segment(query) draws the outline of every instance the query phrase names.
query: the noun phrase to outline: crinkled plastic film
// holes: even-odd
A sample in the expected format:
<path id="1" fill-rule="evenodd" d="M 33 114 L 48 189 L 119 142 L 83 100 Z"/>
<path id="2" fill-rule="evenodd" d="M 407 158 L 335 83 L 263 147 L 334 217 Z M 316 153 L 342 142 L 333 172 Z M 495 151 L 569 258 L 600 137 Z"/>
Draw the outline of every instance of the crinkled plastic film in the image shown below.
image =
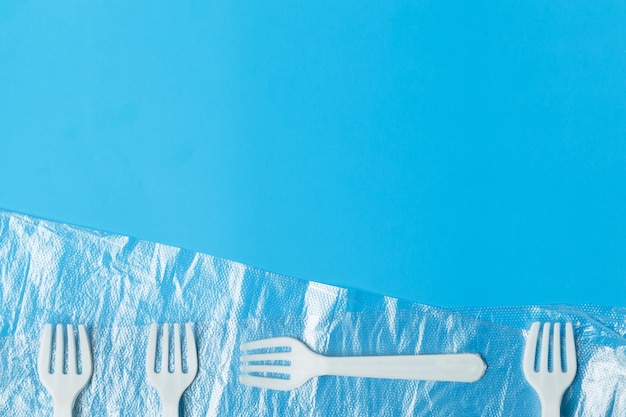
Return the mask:
<path id="1" fill-rule="evenodd" d="M 194 322 L 199 358 L 198 376 L 182 398 L 184 416 L 433 416 L 541 416 L 538 397 L 522 376 L 521 363 L 527 329 L 534 320 L 571 321 L 575 325 L 579 370 L 572 387 L 564 395 L 562 410 L 563 416 L 623 416 L 626 409 L 626 350 L 624 309 L 589 306 L 543 306 L 473 309 L 443 309 L 363 292 L 296 280 L 205 255 L 121 236 L 107 234 L 0 211 L 0 414 L 13 416 L 52 415 L 51 399 L 37 377 L 36 363 L 41 329 L 45 323 L 86 324 L 90 336 L 94 360 L 94 376 L 76 401 L 75 416 L 160 416 L 159 394 L 145 379 L 146 342 L 151 322 Z M 246 386 L 238 382 L 239 344 L 273 336 L 293 336 L 307 343 L 316 352 L 332 356 L 478 352 L 489 366 L 484 377 L 476 383 L 389 380 L 327 376 L 315 378 L 293 391 L 275 391 Z"/>

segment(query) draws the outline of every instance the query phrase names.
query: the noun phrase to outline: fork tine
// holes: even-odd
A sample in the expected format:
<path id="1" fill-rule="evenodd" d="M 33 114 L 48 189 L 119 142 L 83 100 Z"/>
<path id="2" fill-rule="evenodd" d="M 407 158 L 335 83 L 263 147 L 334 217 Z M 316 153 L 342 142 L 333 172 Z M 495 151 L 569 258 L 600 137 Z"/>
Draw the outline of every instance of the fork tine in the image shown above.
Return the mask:
<path id="1" fill-rule="evenodd" d="M 191 323 L 186 323 L 185 327 L 185 331 L 187 351 L 187 373 L 197 373 L 198 365 L 198 360 L 196 344 L 194 335 L 192 325 Z"/>
<path id="2" fill-rule="evenodd" d="M 50 372 L 50 368 L 52 348 L 52 324 L 45 324 L 42 333 L 40 341 L 40 346 L 38 362 L 38 371 L 40 375 L 49 374 Z"/>
<path id="3" fill-rule="evenodd" d="M 289 374 L 290 365 L 269 365 L 261 364 L 259 365 L 244 365 L 240 366 L 240 372 L 245 373 L 272 373 L 285 374 Z"/>
<path id="4" fill-rule="evenodd" d="M 157 339 L 157 324 L 153 323 L 150 328 L 150 330 L 146 355 L 146 371 L 149 376 L 155 374 L 156 355 Z"/>
<path id="5" fill-rule="evenodd" d="M 271 353 L 263 353 L 253 354 L 255 353 L 240 356 L 240 361 L 241 363 L 257 361 L 270 361 L 287 360 L 290 352 L 273 352 Z"/>
<path id="6" fill-rule="evenodd" d="M 566 336 L 565 341 L 566 353 L 567 373 L 575 373 L 577 368 L 576 349 L 575 345 L 573 327 L 572 323 L 567 322 L 565 329 Z"/>
<path id="7" fill-rule="evenodd" d="M 174 356 L 174 372 L 182 372 L 182 351 L 181 347 L 180 326 L 177 322 L 174 325 L 174 346 L 172 355 Z"/>
<path id="8" fill-rule="evenodd" d="M 91 348 L 89 340 L 85 326 L 81 324 L 82 325 L 78 325 L 78 334 L 80 354 L 81 354 L 82 370 L 81 374 L 86 375 L 91 375 L 93 371 L 93 364 Z M 73 344 L 75 342 L 73 336 L 71 340 Z"/>
<path id="9" fill-rule="evenodd" d="M 63 368 L 65 352 L 65 348 L 63 331 L 63 327 L 61 324 L 57 324 L 56 329 L 56 351 L 54 365 L 54 373 L 63 373 Z"/>
<path id="10" fill-rule="evenodd" d="M 294 384 L 290 380 L 278 378 L 264 377 L 255 376 L 251 375 L 239 375 L 239 382 L 245 385 L 276 390 L 286 391 L 292 388 Z"/>
<path id="11" fill-rule="evenodd" d="M 169 372 L 169 323 L 165 323 L 163 327 L 163 332 L 161 342 L 161 350 L 162 354 L 161 361 L 161 372 Z"/>
<path id="12" fill-rule="evenodd" d="M 533 322 L 528 334 L 526 343 L 525 348 L 523 360 L 523 365 L 524 373 L 528 375 L 529 374 L 535 372 L 535 359 L 537 348 L 538 337 L 540 324 L 539 322 Z"/>
<path id="13" fill-rule="evenodd" d="M 268 338 L 250 342 L 245 343 L 240 346 L 240 351 L 245 351 L 263 349 L 275 348 L 286 347 L 290 347 L 292 343 L 293 339 L 289 337 L 277 337 L 273 338 Z"/>
<path id="14" fill-rule="evenodd" d="M 541 346 L 540 360 L 539 367 L 539 371 L 548 371 L 549 351 L 549 336 L 551 327 L 551 323 L 544 323 L 543 328 Z"/>
<path id="15" fill-rule="evenodd" d="M 76 341 L 74 335 L 73 326 L 68 324 L 66 327 L 67 340 L 68 360 L 67 367 L 68 365 L 68 374 L 77 374 L 77 362 L 76 345 Z"/>
<path id="16" fill-rule="evenodd" d="M 561 326 L 558 322 L 554 324 L 553 331 L 553 343 L 552 360 L 552 368 L 553 372 L 563 372 L 562 366 L 561 355 Z"/>

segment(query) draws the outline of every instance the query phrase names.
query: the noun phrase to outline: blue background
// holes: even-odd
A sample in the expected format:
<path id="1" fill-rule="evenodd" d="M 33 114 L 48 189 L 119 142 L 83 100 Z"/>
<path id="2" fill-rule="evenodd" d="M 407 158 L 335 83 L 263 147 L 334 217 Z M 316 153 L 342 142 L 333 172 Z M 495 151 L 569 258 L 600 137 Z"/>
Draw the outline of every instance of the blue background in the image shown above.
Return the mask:
<path id="1" fill-rule="evenodd" d="M 381 2 L 247 1 L 81 1 L 47 2 L 9 0 L 0 2 L 0 208 L 184 247 L 305 279 L 375 291 L 437 305 L 497 305 L 558 302 L 626 305 L 626 2 L 595 3 L 586 1 L 460 2 L 426 0 Z"/>

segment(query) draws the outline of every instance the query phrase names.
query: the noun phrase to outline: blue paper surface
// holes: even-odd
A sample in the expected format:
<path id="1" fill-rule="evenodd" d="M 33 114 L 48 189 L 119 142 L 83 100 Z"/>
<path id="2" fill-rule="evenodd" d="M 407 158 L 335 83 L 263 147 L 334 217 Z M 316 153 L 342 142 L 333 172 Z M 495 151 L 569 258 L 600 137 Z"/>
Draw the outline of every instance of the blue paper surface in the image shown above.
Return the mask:
<path id="1" fill-rule="evenodd" d="M 539 401 L 522 374 L 521 359 L 528 327 L 535 320 L 569 321 L 575 324 L 579 367 L 577 378 L 564 398 L 563 415 L 580 417 L 619 415 L 626 401 L 625 386 L 626 345 L 623 309 L 588 306 L 545 306 L 448 310 L 382 296 L 289 278 L 214 257 L 141 240 L 84 229 L 7 212 L 0 212 L 0 364 L 0 411 L 16 417 L 52 414 L 51 399 L 37 377 L 36 362 L 41 330 L 45 323 L 86 324 L 93 345 L 94 373 L 90 383 L 78 398 L 75 415 L 104 416 L 160 415 L 159 395 L 146 379 L 145 366 L 148 326 L 155 322 L 194 322 L 200 366 L 197 378 L 183 396 L 181 408 L 185 416 L 413 416 L 509 417 L 513 415 L 539 415 Z M 316 352 L 332 356 L 454 353 L 470 352 L 480 354 L 489 366 L 484 378 L 475 383 L 390 380 L 325 376 L 313 379 L 297 389 L 285 392 L 248 387 L 238 382 L 240 343 L 276 336 L 291 336 L 302 340 Z"/>
<path id="2" fill-rule="evenodd" d="M 626 306 L 626 144 L 624 128 L 626 117 L 626 23 L 626 1 L 608 0 L 601 6 L 586 0 L 463 2 L 449 0 L 306 2 L 228 0 L 57 2 L 2 0 L 0 8 L 0 202 L 2 208 L 209 253 L 311 281 L 356 288 L 441 306 L 490 306 L 542 303 L 587 303 Z"/>

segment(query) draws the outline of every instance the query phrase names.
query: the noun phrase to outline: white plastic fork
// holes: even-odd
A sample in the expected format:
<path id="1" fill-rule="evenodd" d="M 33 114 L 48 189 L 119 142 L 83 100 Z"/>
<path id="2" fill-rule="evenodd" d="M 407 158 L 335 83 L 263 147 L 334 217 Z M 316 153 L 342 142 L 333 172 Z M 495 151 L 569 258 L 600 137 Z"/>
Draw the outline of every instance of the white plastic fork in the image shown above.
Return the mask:
<path id="1" fill-rule="evenodd" d="M 161 363 L 159 372 L 155 371 L 157 347 L 157 323 L 151 326 L 147 350 L 146 368 L 147 376 L 151 383 L 160 393 L 163 417 L 179 417 L 179 405 L 182 394 L 186 390 L 196 377 L 198 368 L 198 362 L 196 344 L 191 323 L 186 323 L 185 327 L 187 372 L 183 372 L 180 328 L 179 324 L 174 324 L 174 350 L 170 352 L 169 345 L 169 330 L 171 326 L 167 323 L 163 327 L 163 334 L 161 346 Z M 170 354 L 173 358 L 174 368 L 171 372 L 169 366 Z"/>
<path id="2" fill-rule="evenodd" d="M 552 342 L 552 349 L 550 355 L 550 337 L 551 323 L 544 323 L 542 332 L 540 357 L 537 357 L 540 323 L 536 322 L 531 325 L 525 347 L 523 362 L 523 371 L 526 379 L 538 394 L 542 408 L 542 417 L 560 417 L 560 411 L 563 394 L 572 383 L 577 371 L 577 362 L 573 328 L 572 323 L 566 323 L 565 330 L 565 339 L 566 369 L 562 368 L 561 349 L 561 323 L 554 323 Z M 551 362 L 553 369 L 548 369 Z M 534 366 L 538 361 L 538 369 Z"/>
<path id="3" fill-rule="evenodd" d="M 66 352 L 62 325 L 56 324 L 56 344 L 53 373 L 50 368 L 52 357 L 52 324 L 46 324 L 41 335 L 38 363 L 38 372 L 40 380 L 51 395 L 54 403 L 54 417 L 71 417 L 74 404 L 78 395 L 87 384 L 92 374 L 92 359 L 90 345 L 84 325 L 78 325 L 78 335 L 82 366 L 82 372 L 78 374 L 77 361 L 76 342 L 72 325 L 67 325 L 67 372 L 65 372 L 64 359 Z"/>
<path id="4" fill-rule="evenodd" d="M 242 344 L 241 350 L 248 353 L 240 357 L 240 382 L 246 385 L 277 390 L 290 390 L 300 386 L 313 377 L 327 375 L 378 378 L 446 381 L 453 382 L 474 382 L 482 378 L 487 366 L 478 354 L 452 354 L 376 356 L 329 357 L 312 352 L 303 342 L 291 337 L 276 337 Z M 269 352 L 256 352 L 270 349 L 275 351 Z"/>

